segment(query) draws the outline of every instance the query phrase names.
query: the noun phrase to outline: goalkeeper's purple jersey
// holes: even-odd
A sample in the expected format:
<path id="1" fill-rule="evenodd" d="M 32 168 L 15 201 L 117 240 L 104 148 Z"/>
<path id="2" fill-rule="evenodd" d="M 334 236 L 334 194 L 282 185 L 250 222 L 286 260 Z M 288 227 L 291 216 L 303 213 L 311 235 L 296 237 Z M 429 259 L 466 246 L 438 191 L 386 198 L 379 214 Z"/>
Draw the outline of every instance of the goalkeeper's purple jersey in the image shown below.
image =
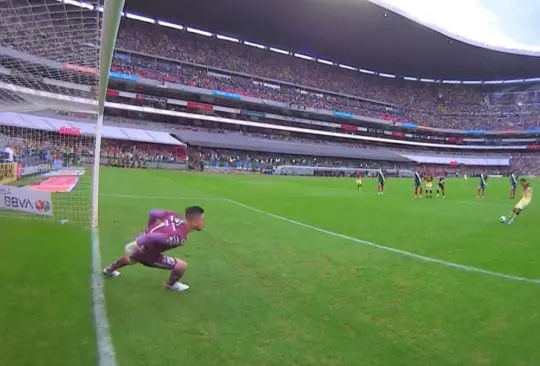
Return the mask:
<path id="1" fill-rule="evenodd" d="M 159 216 L 157 211 L 154 210 L 150 212 L 149 219 L 149 225 L 145 231 L 137 238 L 137 244 L 143 248 L 143 252 L 147 254 L 157 254 L 182 245 L 187 241 L 187 229 L 182 215 L 178 213 L 166 211 L 159 211 Z M 151 222 L 152 215 L 155 219 Z"/>
<path id="2" fill-rule="evenodd" d="M 161 221 L 167 219 L 171 219 L 171 217 L 182 217 L 182 215 L 174 211 L 161 210 L 157 210 L 156 209 L 149 211 L 148 217 L 147 228 L 149 228 L 153 225 L 159 220 Z"/>

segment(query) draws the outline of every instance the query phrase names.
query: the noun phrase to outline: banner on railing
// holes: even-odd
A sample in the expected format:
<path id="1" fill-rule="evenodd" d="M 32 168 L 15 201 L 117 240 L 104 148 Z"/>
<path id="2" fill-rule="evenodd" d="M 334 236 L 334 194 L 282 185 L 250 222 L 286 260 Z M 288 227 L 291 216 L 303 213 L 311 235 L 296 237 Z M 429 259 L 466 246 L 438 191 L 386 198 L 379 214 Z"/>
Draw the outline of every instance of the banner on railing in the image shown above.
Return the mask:
<path id="1" fill-rule="evenodd" d="M 24 177 L 37 174 L 41 174 L 46 173 L 52 170 L 52 164 L 50 163 L 42 163 L 42 164 L 31 166 L 23 167 L 21 170 L 21 176 Z"/>
<path id="2" fill-rule="evenodd" d="M 462 144 L 463 142 L 463 138 L 459 137 L 450 137 L 448 139 L 447 137 L 447 141 L 450 143 L 455 144 Z"/>
<path id="3" fill-rule="evenodd" d="M 250 116 L 252 117 L 265 118 L 266 116 L 266 114 L 261 112 L 257 112 L 245 110 L 241 110 L 240 113 L 242 115 Z"/>
<path id="4" fill-rule="evenodd" d="M 81 135 L 81 131 L 79 128 L 66 126 L 63 126 L 59 128 L 58 133 L 64 135 L 76 136 L 80 136 Z"/>
<path id="5" fill-rule="evenodd" d="M 516 129 L 509 129 L 505 130 L 499 131 L 500 134 L 516 134 L 521 132 L 520 130 Z"/>
<path id="6" fill-rule="evenodd" d="M 341 130 L 349 132 L 356 132 L 357 130 L 357 126 L 350 125 L 344 124 L 341 125 Z"/>
<path id="7" fill-rule="evenodd" d="M 63 63 L 63 68 L 67 70 L 79 72 L 94 74 L 98 73 L 97 72 L 96 68 L 92 67 L 85 66 L 67 63 L 65 63 L 64 65 Z"/>
<path id="8" fill-rule="evenodd" d="M 216 90 L 212 90 L 212 95 L 216 96 L 229 98 L 239 100 L 242 98 L 240 94 L 233 93 Z"/>
<path id="9" fill-rule="evenodd" d="M 111 79 L 112 78 L 130 81 L 134 81 L 134 82 L 138 81 L 138 76 L 134 75 L 120 73 L 118 72 L 110 71 L 109 75 Z"/>
<path id="10" fill-rule="evenodd" d="M 213 106 L 211 105 L 193 102 L 188 102 L 187 104 L 187 108 L 190 109 L 195 109 L 207 111 L 211 111 L 213 110 Z"/>
<path id="11" fill-rule="evenodd" d="M 404 122 L 400 125 L 403 127 L 414 129 L 418 128 L 418 125 L 414 123 L 408 122 Z"/>
<path id="12" fill-rule="evenodd" d="M 5 209 L 7 210 L 20 211 L 43 216 L 53 216 L 53 206 L 50 192 L 37 191 L 25 188 L 15 187 L 3 185 L 0 185 L 0 210 Z"/>
<path id="13" fill-rule="evenodd" d="M 333 115 L 337 117 L 347 118 L 348 119 L 352 119 L 353 117 L 354 116 L 350 113 L 338 111 L 333 111 Z"/>
<path id="14" fill-rule="evenodd" d="M 16 163 L 0 163 L 0 184 L 5 184 L 10 183 L 17 180 L 17 170 L 18 164 Z"/>
<path id="15" fill-rule="evenodd" d="M 167 104 L 167 98 L 152 96 L 147 95 L 143 94 L 137 94 L 136 97 L 137 100 L 148 101 L 153 102 L 157 102 L 163 104 Z"/>
<path id="16" fill-rule="evenodd" d="M 467 134 L 480 135 L 485 134 L 485 131 L 483 130 L 469 130 L 468 129 Z"/>

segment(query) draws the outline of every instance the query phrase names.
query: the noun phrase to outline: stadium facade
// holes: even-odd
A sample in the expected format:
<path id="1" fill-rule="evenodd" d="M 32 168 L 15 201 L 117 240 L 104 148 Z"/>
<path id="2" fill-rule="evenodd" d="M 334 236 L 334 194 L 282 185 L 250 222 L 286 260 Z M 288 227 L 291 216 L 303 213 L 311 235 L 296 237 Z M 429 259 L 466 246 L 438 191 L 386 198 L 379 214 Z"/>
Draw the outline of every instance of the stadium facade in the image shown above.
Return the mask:
<path id="1" fill-rule="evenodd" d="M 250 27 L 246 12 L 238 12 L 234 25 L 226 15 L 212 21 L 204 17 L 203 2 L 184 11 L 182 24 L 191 24 L 220 33 L 207 32 L 159 18 L 164 6 L 157 1 L 153 10 L 156 18 L 145 18 L 126 11 L 118 39 L 107 97 L 106 141 L 127 141 L 168 146 L 166 151 L 176 163 L 186 152 L 174 147 L 186 144 L 195 149 L 219 149 L 243 151 L 244 156 L 255 153 L 272 154 L 272 167 L 280 163 L 279 155 L 313 157 L 334 159 L 332 166 L 339 165 L 339 159 L 347 159 L 348 166 L 365 165 L 367 161 L 390 162 L 392 166 L 418 164 L 452 167 L 495 168 L 508 171 L 514 158 L 533 153 L 540 146 L 537 104 L 540 100 L 533 76 L 540 75 L 538 58 L 490 51 L 452 40 L 367 2 L 336 16 L 342 26 L 339 30 L 325 29 L 325 21 L 315 27 L 308 22 L 321 18 L 324 9 L 305 10 L 288 37 L 278 38 L 288 32 L 289 19 L 276 17 L 287 26 L 274 33 L 264 26 Z M 23 95 L 64 103 L 60 110 L 70 109 L 80 114 L 62 114 L 61 118 L 34 111 L 31 119 L 19 113 L 5 114 L 3 131 L 7 136 L 20 134 L 21 129 L 73 131 L 85 136 L 94 134 L 83 112 L 91 104 L 92 87 L 77 82 L 77 74 L 84 73 L 91 81 L 95 70 L 84 65 L 41 58 L 5 44 L 0 50 L 3 56 L 1 89 L 11 104 Z M 52 93 L 35 93 L 24 70 L 40 67 L 43 77 L 31 82 L 48 85 Z M 225 163 L 246 168 L 246 157 Z M 144 14 L 144 4 L 133 3 L 134 10 Z M 124 157 L 131 148 L 124 146 L 117 149 Z M 509 79 L 502 89 L 497 80 Z M 317 35 L 316 40 L 306 32 L 309 28 Z M 177 2 L 172 7 L 187 5 Z M 136 165 L 132 161 L 121 165 Z M 244 40 L 256 39 L 258 43 Z"/>

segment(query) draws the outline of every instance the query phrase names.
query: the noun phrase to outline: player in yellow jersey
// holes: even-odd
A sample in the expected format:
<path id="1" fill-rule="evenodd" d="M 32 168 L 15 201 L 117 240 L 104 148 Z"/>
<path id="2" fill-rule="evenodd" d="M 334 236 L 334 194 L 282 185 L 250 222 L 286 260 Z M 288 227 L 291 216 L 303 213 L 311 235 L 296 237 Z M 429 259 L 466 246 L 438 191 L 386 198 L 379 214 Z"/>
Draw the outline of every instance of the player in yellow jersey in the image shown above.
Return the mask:
<path id="1" fill-rule="evenodd" d="M 426 175 L 424 179 L 425 179 L 425 194 L 426 198 L 432 198 L 432 191 L 433 177 L 430 175 Z"/>
<path id="2" fill-rule="evenodd" d="M 515 219 L 525 208 L 529 206 L 532 201 L 533 193 L 533 189 L 531 185 L 527 181 L 525 178 L 520 178 L 519 182 L 522 188 L 522 197 L 514 207 L 511 215 L 507 223 L 512 224 Z"/>
<path id="3" fill-rule="evenodd" d="M 360 191 L 362 187 L 362 177 L 360 172 L 357 172 L 356 175 L 356 183 L 358 191 Z"/>

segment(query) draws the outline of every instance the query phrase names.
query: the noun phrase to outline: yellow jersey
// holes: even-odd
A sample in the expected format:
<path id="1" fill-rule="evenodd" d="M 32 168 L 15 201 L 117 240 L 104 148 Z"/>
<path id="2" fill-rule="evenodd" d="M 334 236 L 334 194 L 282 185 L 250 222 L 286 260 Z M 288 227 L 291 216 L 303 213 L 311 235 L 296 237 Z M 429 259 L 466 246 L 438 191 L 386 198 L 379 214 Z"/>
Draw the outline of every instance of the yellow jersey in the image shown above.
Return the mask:
<path id="1" fill-rule="evenodd" d="M 527 187 L 523 189 L 523 195 L 522 197 L 514 207 L 520 210 L 523 210 L 530 204 L 532 200 L 533 192 L 532 186 L 528 185 L 527 186 Z"/>
<path id="2" fill-rule="evenodd" d="M 523 199 L 527 199 L 531 200 L 533 195 L 533 189 L 531 185 L 527 185 L 527 189 L 526 187 L 523 191 Z"/>

